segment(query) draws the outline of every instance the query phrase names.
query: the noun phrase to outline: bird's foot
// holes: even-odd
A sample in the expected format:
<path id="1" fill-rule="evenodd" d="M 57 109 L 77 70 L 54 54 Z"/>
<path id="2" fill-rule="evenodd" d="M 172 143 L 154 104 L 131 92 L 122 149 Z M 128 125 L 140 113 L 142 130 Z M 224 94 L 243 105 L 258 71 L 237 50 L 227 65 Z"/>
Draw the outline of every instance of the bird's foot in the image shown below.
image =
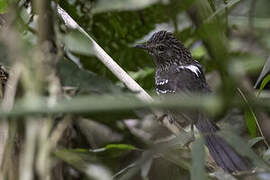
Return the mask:
<path id="1" fill-rule="evenodd" d="M 191 131 L 192 141 L 196 140 L 195 139 L 194 126 L 194 122 L 192 120 L 190 127 Z"/>
<path id="2" fill-rule="evenodd" d="M 162 116 L 158 117 L 157 116 L 157 121 L 161 123 L 163 122 L 164 118 L 168 116 L 167 114 L 163 114 Z"/>

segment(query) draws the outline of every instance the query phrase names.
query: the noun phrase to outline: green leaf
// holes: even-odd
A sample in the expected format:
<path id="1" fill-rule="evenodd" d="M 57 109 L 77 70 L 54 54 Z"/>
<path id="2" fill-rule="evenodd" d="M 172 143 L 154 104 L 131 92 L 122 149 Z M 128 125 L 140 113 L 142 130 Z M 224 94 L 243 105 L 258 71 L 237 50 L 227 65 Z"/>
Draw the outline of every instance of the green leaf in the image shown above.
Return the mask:
<path id="1" fill-rule="evenodd" d="M 137 150 L 137 148 L 131 145 L 127 144 L 108 144 L 110 145 L 106 145 L 105 149 L 108 150 L 112 149 L 125 150 Z"/>
<path id="2" fill-rule="evenodd" d="M 67 48 L 71 51 L 75 53 L 92 56 L 96 55 L 95 54 L 93 50 L 92 42 L 84 35 L 80 32 L 76 30 L 72 30 L 72 31 L 63 36 L 63 41 L 66 47 Z"/>
<path id="3" fill-rule="evenodd" d="M 254 137 L 256 137 L 256 131 L 257 125 L 256 127 L 258 120 L 257 122 L 257 118 L 256 115 L 251 106 L 250 106 L 248 101 L 243 92 L 238 88 L 239 89 L 237 89 L 244 102 L 247 106 L 247 108 L 245 110 L 245 116 L 247 127 L 251 136 Z M 259 128 L 260 130 L 260 127 Z"/>
<path id="4" fill-rule="evenodd" d="M 252 107 L 248 108 L 249 109 L 245 110 L 245 116 L 247 127 L 251 136 L 254 137 L 256 137 L 256 120 L 257 122 L 256 116 L 254 112 L 251 108 Z"/>
<path id="5" fill-rule="evenodd" d="M 204 163 L 205 161 L 204 141 L 202 138 L 198 138 L 192 145 L 192 165 L 190 173 L 191 175 L 191 180 L 206 180 L 205 167 Z"/>
<path id="6" fill-rule="evenodd" d="M 0 13 L 5 13 L 7 10 L 8 5 L 6 0 L 0 0 Z"/>
<path id="7" fill-rule="evenodd" d="M 269 83 L 270 79 L 270 74 L 266 76 L 263 80 L 260 86 L 260 88 L 257 95 L 258 97 L 262 91 L 267 84 Z"/>
<path id="8" fill-rule="evenodd" d="M 88 151 L 94 153 L 102 159 L 111 158 L 117 158 L 130 151 L 134 150 L 138 150 L 139 149 L 131 145 L 127 144 L 111 144 L 107 145 L 103 148 L 96 149 L 90 150 Z"/>
<path id="9" fill-rule="evenodd" d="M 265 63 L 261 72 L 256 82 L 254 87 L 256 88 L 262 80 L 268 73 L 269 75 L 270 69 L 270 58 L 269 56 Z"/>
<path id="10" fill-rule="evenodd" d="M 214 0 L 208 0 L 208 2 L 211 7 L 213 11 L 216 11 L 215 3 Z"/>
<path id="11" fill-rule="evenodd" d="M 84 94 L 95 93 L 99 94 L 106 93 L 117 93 L 121 92 L 121 88 L 115 85 L 110 81 L 102 77 L 100 77 L 94 73 L 83 69 L 81 69 L 75 64 L 73 62 L 66 59 L 62 59 L 58 62 L 57 67 L 57 72 L 60 78 L 61 84 L 64 86 L 70 86 L 78 88 L 79 92 Z"/>

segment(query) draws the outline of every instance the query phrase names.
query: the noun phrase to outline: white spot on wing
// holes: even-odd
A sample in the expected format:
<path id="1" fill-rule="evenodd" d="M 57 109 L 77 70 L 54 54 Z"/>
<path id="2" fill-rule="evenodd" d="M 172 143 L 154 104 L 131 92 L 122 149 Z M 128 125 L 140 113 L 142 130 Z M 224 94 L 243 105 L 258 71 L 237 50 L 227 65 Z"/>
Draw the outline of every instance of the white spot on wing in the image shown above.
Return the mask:
<path id="1" fill-rule="evenodd" d="M 193 72 L 199 77 L 199 73 L 201 73 L 199 68 L 197 66 L 193 65 L 189 65 L 187 66 L 186 67 L 186 68 L 191 70 Z"/>
<path id="2" fill-rule="evenodd" d="M 180 66 L 177 68 L 184 69 L 188 69 L 194 73 L 199 77 L 200 72 L 201 73 L 199 68 L 195 65 L 187 65 L 185 66 Z"/>
<path id="3" fill-rule="evenodd" d="M 158 80 L 156 83 L 156 85 L 163 85 L 167 83 L 168 83 L 168 79 L 161 79 L 163 80 Z"/>

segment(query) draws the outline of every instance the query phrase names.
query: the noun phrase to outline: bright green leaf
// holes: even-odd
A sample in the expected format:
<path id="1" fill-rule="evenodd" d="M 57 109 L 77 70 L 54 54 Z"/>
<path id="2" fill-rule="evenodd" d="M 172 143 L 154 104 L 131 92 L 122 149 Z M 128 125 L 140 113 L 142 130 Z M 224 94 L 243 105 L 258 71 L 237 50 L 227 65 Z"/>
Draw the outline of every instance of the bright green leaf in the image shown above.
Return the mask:
<path id="1" fill-rule="evenodd" d="M 257 122 L 256 116 L 252 109 L 250 108 L 245 111 L 245 116 L 247 127 L 251 136 L 254 137 L 256 137 L 256 120 Z"/>
<path id="2" fill-rule="evenodd" d="M 263 80 L 260 86 L 260 88 L 257 95 L 258 97 L 262 91 L 267 84 L 269 83 L 270 79 L 270 75 L 267 75 Z"/>
<path id="3" fill-rule="evenodd" d="M 108 150 L 112 149 L 127 150 L 136 150 L 137 148 L 131 145 L 127 144 L 108 144 L 110 145 L 106 145 L 105 149 Z"/>
<path id="4" fill-rule="evenodd" d="M 5 13 L 7 10 L 8 5 L 6 0 L 0 0 L 0 13 Z"/>
<path id="5" fill-rule="evenodd" d="M 267 77 L 267 75 L 270 71 L 270 57 L 268 57 L 266 61 L 260 74 L 255 84 L 255 88 L 258 87 L 259 84 L 266 75 Z"/>

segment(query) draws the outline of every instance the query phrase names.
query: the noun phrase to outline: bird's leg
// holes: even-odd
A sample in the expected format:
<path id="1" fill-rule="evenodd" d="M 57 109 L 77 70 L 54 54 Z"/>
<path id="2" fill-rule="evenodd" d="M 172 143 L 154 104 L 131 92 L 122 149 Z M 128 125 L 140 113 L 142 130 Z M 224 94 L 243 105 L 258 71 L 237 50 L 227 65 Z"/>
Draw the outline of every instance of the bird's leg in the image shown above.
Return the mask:
<path id="1" fill-rule="evenodd" d="M 193 142 L 195 140 L 194 127 L 194 119 L 193 121 L 190 117 L 183 113 L 183 117 L 190 122 L 191 129 L 190 127 L 191 130 L 192 140 Z"/>
<path id="2" fill-rule="evenodd" d="M 194 121 L 192 119 L 191 123 L 190 127 L 191 125 L 191 131 L 192 139 L 195 140 L 194 127 Z"/>
<path id="3" fill-rule="evenodd" d="M 162 123 L 165 117 L 169 116 L 165 113 L 166 114 L 162 114 L 162 116 L 158 117 L 157 116 L 157 121 Z"/>

